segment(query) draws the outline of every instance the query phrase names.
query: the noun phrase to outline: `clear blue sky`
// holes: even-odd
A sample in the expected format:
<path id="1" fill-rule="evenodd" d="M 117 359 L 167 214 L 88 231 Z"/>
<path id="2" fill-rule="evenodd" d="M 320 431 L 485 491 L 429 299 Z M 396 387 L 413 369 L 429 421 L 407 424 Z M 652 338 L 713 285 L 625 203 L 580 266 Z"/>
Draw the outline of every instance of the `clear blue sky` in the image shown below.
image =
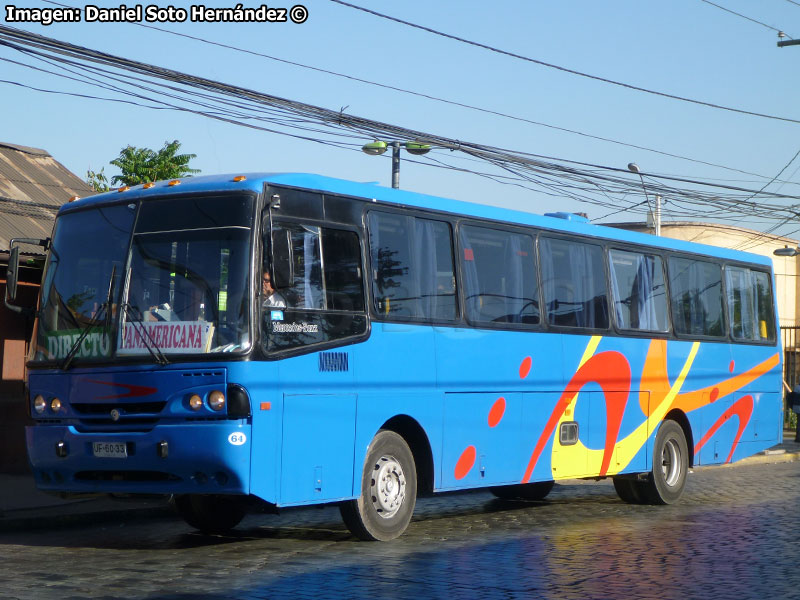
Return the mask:
<path id="1" fill-rule="evenodd" d="M 461 44 L 323 0 L 305 1 L 310 15 L 305 24 L 158 24 L 164 28 L 306 64 L 558 126 L 773 177 L 800 149 L 800 126 L 701 107 L 604 84 Z M 355 4 L 535 59 L 646 88 L 748 110 L 799 119 L 800 47 L 776 48 L 776 32 L 697 0 L 650 1 L 614 0 L 477 2 L 472 0 L 407 0 L 396 2 L 353 0 Z M 13 26 L 118 55 L 337 110 L 346 106 L 348 113 L 455 138 L 554 157 L 624 168 L 632 160 L 647 172 L 713 179 L 757 190 L 765 180 L 397 93 L 127 24 L 83 23 Z M 220 123 L 201 117 L 42 93 L 0 83 L 0 141 L 44 148 L 76 174 L 105 166 L 108 174 L 116 173 L 107 163 L 127 144 L 160 148 L 166 140 L 180 139 L 184 150 L 198 155 L 192 165 L 206 173 L 262 171 L 304 171 L 362 181 L 390 182 L 390 160 Z M 480 177 L 402 162 L 401 188 L 533 211 L 582 210 L 594 218 L 610 211 L 494 182 Z M 718 4 L 800 38 L 800 4 L 786 0 L 714 0 Z M 0 78 L 42 88 L 93 93 L 97 91 L 0 61 Z M 484 166 L 446 153 L 446 160 L 480 171 Z M 800 183 L 799 160 L 783 174 Z M 0 47 L 0 58 L 20 59 L 19 53 Z M 780 191 L 800 195 L 800 185 L 786 184 Z M 44 2 L 18 2 L 19 7 L 52 7 Z M 641 215 L 619 214 L 610 220 L 642 219 Z M 211 1 L 206 6 L 224 8 L 236 4 Z M 768 225 L 752 221 L 741 225 L 763 228 Z M 293 3 L 274 3 L 269 6 L 290 8 Z M 73 6 L 86 6 L 73 0 L 62 0 Z"/>

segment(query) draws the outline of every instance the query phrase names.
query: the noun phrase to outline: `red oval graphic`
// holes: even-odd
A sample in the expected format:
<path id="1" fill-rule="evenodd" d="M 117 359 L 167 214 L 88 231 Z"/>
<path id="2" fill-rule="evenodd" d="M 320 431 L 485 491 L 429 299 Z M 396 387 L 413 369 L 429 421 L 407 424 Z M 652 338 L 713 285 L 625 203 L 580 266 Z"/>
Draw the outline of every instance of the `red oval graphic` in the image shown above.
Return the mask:
<path id="1" fill-rule="evenodd" d="M 735 366 L 735 361 L 733 360 L 732 359 L 729 365 L 729 372 L 732 373 L 734 372 Z"/>
<path id="2" fill-rule="evenodd" d="M 498 425 L 503 418 L 506 407 L 506 402 L 504 397 L 499 397 L 490 409 L 488 417 L 488 425 L 492 428 Z"/>
<path id="3" fill-rule="evenodd" d="M 519 376 L 523 379 L 527 377 L 531 369 L 532 361 L 531 357 L 526 357 L 522 362 L 519 368 Z"/>
<path id="4" fill-rule="evenodd" d="M 714 402 L 718 399 L 719 395 L 719 388 L 715 387 L 711 390 L 710 396 L 710 400 L 712 403 Z"/>
<path id="5" fill-rule="evenodd" d="M 464 450 L 456 464 L 454 471 L 455 480 L 461 480 L 467 475 L 474 465 L 476 457 L 476 448 L 471 445 Z"/>

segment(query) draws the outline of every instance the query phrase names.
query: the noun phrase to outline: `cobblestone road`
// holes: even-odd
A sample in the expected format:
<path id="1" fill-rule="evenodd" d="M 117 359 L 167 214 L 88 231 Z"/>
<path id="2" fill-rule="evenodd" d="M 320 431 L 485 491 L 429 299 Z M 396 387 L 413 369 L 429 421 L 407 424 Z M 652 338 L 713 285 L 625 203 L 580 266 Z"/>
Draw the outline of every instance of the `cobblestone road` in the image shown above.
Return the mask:
<path id="1" fill-rule="evenodd" d="M 413 524 L 402 538 L 390 543 L 357 543 L 343 527 L 336 508 L 316 508 L 287 511 L 280 515 L 250 515 L 233 537 L 200 536 L 177 519 L 161 518 L 117 525 L 1 534 L 0 539 L 0 598 L 43 599 L 97 598 L 244 599 L 315 598 L 466 598 L 751 599 L 800 599 L 800 462 L 779 464 L 702 469 L 692 474 L 682 503 L 667 507 L 631 506 L 618 501 L 610 482 L 558 484 L 546 502 L 525 504 L 500 501 L 484 492 L 455 494 L 420 500 Z"/>

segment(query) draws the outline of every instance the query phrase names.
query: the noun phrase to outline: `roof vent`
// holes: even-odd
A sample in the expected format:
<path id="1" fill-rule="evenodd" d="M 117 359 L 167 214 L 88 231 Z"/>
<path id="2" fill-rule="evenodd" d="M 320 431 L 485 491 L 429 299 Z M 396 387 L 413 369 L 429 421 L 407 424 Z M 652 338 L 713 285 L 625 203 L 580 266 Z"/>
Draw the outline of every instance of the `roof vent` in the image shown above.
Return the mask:
<path id="1" fill-rule="evenodd" d="M 545 213 L 544 216 L 561 219 L 574 222 L 585 223 L 589 222 L 587 215 L 582 213 L 580 214 L 576 213 L 562 212 L 553 212 L 549 213 Z"/>

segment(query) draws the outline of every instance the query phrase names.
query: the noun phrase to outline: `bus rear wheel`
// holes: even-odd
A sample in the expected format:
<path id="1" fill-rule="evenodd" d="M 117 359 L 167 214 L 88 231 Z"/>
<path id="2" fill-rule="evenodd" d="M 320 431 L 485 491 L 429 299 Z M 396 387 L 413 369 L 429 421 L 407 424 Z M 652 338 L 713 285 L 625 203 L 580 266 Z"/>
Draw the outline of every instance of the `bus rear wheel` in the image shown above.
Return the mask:
<path id="1" fill-rule="evenodd" d="M 686 484 L 688 469 L 688 447 L 683 429 L 676 421 L 666 420 L 660 425 L 655 441 L 653 451 L 653 469 L 646 484 L 645 489 L 650 503 L 663 505 L 675 503 L 680 499 Z"/>
<path id="2" fill-rule="evenodd" d="M 215 534 L 224 534 L 236 527 L 246 515 L 246 508 L 240 498 L 232 496 L 218 495 L 179 495 L 174 498 L 174 504 L 179 514 L 188 524 L 204 533 Z"/>
<path id="3" fill-rule="evenodd" d="M 649 495 L 646 488 L 648 482 L 635 479 L 631 477 L 621 476 L 614 476 L 613 481 L 614 487 L 620 499 L 629 504 L 645 504 L 649 502 Z"/>
<path id="4" fill-rule="evenodd" d="M 538 482 L 494 487 L 490 488 L 490 492 L 498 498 L 510 500 L 525 500 L 536 501 L 543 500 L 552 490 L 554 486 L 554 481 Z"/>
<path id="5" fill-rule="evenodd" d="M 393 431 L 380 430 L 368 448 L 361 480 L 361 491 L 356 499 L 343 502 L 340 506 L 342 517 L 349 530 L 360 539 L 368 541 L 388 541 L 401 535 L 409 524 L 415 507 L 417 492 L 417 479 L 415 463 L 411 450 L 403 438 Z"/>

